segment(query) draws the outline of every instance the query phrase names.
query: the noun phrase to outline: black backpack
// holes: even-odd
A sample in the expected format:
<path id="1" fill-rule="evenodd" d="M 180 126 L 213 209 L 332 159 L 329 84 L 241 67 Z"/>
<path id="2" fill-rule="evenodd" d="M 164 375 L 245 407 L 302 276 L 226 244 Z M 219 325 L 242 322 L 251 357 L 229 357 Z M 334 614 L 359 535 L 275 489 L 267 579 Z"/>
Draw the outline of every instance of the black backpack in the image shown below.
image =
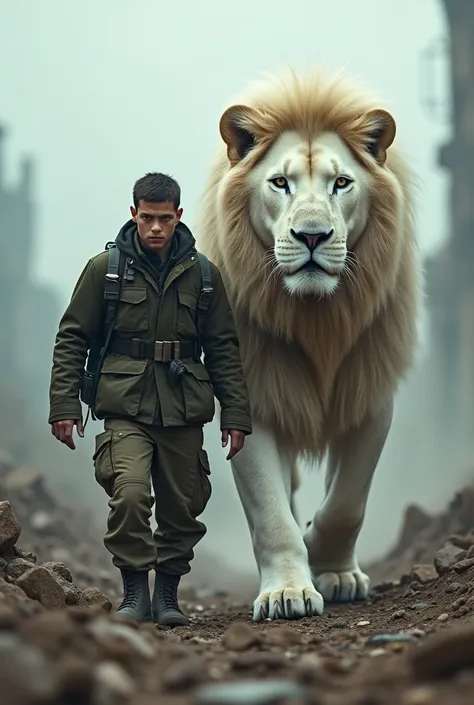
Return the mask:
<path id="1" fill-rule="evenodd" d="M 100 340 L 93 341 L 89 353 L 86 366 L 81 377 L 80 392 L 81 401 L 89 408 L 87 416 L 91 413 L 94 419 L 94 407 L 97 387 L 103 362 L 113 333 L 117 307 L 120 295 L 122 277 L 133 282 L 134 274 L 131 257 L 125 259 L 114 241 L 106 243 L 105 248 L 108 252 L 108 266 L 105 278 L 104 297 L 106 304 L 106 317 L 103 335 Z M 197 252 L 201 270 L 201 287 L 197 310 L 197 322 L 199 345 L 200 347 L 204 328 L 205 316 L 208 309 L 213 291 L 211 267 L 208 259 L 204 254 Z"/>

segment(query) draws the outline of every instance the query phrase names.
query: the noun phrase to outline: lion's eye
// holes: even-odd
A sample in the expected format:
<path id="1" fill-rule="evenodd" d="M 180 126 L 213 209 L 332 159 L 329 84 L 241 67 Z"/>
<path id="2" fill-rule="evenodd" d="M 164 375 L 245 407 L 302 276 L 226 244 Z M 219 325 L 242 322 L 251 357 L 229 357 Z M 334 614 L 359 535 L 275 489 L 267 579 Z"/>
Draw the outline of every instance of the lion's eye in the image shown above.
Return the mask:
<path id="1" fill-rule="evenodd" d="M 337 189 L 343 189 L 347 187 L 351 182 L 350 178 L 340 176 L 336 180 L 335 185 Z"/>
<path id="2" fill-rule="evenodd" d="M 288 187 L 288 183 L 286 178 L 284 177 L 277 177 L 273 179 L 271 179 L 271 181 L 276 187 L 281 189 L 286 188 Z"/>

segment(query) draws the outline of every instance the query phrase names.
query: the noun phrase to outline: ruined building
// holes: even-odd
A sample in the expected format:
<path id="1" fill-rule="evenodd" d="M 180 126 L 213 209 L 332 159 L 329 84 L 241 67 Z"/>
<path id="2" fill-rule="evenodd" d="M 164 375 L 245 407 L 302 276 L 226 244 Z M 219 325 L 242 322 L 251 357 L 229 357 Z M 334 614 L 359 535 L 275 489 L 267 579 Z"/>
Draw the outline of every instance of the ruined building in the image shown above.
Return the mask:
<path id="1" fill-rule="evenodd" d="M 2 414 L 1 423 L 5 436 L 7 419 L 15 419 L 12 423 L 18 424 L 25 414 L 45 423 L 47 412 L 49 376 L 51 361 L 52 345 L 60 313 L 58 300 L 54 291 L 34 281 L 32 269 L 36 240 L 36 216 L 34 194 L 34 162 L 29 158 L 24 158 L 20 166 L 17 182 L 13 186 L 8 178 L 3 148 L 7 135 L 6 130 L 0 126 L 0 247 L 2 252 L 0 278 L 0 387 Z"/>
<path id="2" fill-rule="evenodd" d="M 431 319 L 431 356 L 430 375 L 433 387 L 433 409 L 434 437 L 439 445 L 439 451 L 449 461 L 458 458 L 463 462 L 474 459 L 474 58 L 474 0 L 441 0 L 450 36 L 449 48 L 452 139 L 439 150 L 439 165 L 450 174 L 450 232 L 446 244 L 438 254 L 427 262 L 428 305 Z"/>

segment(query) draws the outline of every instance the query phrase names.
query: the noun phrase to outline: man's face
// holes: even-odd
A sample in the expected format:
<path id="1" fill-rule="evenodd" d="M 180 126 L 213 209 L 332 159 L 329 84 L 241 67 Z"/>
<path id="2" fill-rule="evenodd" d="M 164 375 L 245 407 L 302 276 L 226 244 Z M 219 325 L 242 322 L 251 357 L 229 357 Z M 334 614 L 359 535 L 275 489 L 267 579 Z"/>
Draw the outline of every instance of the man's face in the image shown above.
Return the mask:
<path id="1" fill-rule="evenodd" d="M 132 218 L 136 223 L 139 237 L 145 246 L 159 254 L 164 254 L 167 250 L 173 236 L 174 232 L 183 212 L 182 208 L 176 210 L 172 202 L 147 202 L 140 200 L 137 209 L 133 206 L 130 207 Z"/>

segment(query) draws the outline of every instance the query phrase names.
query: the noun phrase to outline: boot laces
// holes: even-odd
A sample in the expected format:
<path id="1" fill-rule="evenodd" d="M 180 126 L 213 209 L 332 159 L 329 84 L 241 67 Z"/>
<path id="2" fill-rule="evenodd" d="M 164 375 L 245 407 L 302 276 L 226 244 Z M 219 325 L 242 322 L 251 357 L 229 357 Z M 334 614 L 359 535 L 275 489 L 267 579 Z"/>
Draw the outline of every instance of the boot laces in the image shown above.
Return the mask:
<path id="1" fill-rule="evenodd" d="M 129 607 L 136 608 L 139 606 L 141 594 L 141 585 L 135 580 L 128 576 L 124 580 L 124 597 L 120 607 Z"/>
<path id="2" fill-rule="evenodd" d="M 177 598 L 177 581 L 171 578 L 168 578 L 160 584 L 160 595 L 164 604 L 165 608 L 177 609 L 179 610 Z"/>

